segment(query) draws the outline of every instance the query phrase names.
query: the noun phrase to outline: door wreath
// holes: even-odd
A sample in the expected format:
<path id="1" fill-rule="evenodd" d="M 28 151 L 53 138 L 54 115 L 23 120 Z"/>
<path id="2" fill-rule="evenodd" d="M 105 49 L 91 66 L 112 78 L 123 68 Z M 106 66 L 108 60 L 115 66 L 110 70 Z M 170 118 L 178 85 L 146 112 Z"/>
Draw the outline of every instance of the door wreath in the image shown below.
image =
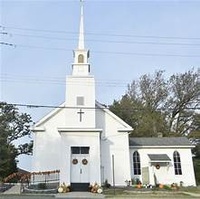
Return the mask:
<path id="1" fill-rule="evenodd" d="M 83 165 L 87 165 L 88 164 L 88 160 L 87 159 L 83 159 L 82 162 Z"/>
<path id="2" fill-rule="evenodd" d="M 78 162 L 78 160 L 76 158 L 72 160 L 73 165 L 74 164 L 77 164 Z"/>
<path id="3" fill-rule="evenodd" d="M 160 169 L 160 165 L 158 163 L 156 166 L 156 169 Z"/>

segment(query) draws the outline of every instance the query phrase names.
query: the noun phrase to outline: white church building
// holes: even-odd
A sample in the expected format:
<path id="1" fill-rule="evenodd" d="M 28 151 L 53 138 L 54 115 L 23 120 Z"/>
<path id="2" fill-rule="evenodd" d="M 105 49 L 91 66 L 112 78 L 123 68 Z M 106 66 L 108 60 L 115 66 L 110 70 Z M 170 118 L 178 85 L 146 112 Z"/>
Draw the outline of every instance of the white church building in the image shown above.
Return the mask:
<path id="1" fill-rule="evenodd" d="M 59 182 L 71 185 L 76 191 L 81 187 L 87 187 L 91 184 L 96 183 L 101 185 L 106 181 L 112 185 L 121 186 L 125 186 L 127 181 L 131 181 L 131 179 L 138 179 L 144 184 L 150 184 L 154 185 L 160 183 L 165 184 L 178 183 L 182 182 L 186 186 L 196 186 L 191 151 L 192 146 L 186 138 L 128 138 L 133 129 L 121 119 L 110 111 L 109 109 L 95 100 L 95 80 L 94 76 L 90 74 L 89 51 L 84 47 L 83 5 L 81 3 L 80 31 L 79 34 L 78 48 L 74 51 L 74 62 L 72 65 L 72 74 L 66 77 L 66 98 L 63 104 L 56 108 L 43 118 L 36 123 L 33 128 L 34 138 L 32 172 L 42 172 L 56 170 L 60 171 Z"/>

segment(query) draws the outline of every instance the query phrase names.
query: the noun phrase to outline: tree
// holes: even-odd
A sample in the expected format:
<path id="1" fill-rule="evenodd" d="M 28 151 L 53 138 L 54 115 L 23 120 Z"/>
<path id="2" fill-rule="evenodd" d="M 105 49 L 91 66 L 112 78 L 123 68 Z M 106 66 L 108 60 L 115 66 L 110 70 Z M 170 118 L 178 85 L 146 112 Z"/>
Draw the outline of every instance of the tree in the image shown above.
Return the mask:
<path id="1" fill-rule="evenodd" d="M 192 132 L 200 122 L 195 117 L 197 118 L 195 109 L 199 107 L 200 89 L 200 70 L 194 71 L 193 69 L 181 74 L 172 75 L 169 79 L 164 79 L 164 71 L 158 71 L 151 75 L 147 74 L 140 77 L 138 81 L 134 81 L 128 85 L 128 89 L 119 101 L 115 101 L 110 107 L 111 112 L 112 111 L 134 128 L 132 136 L 157 136 L 161 132 L 165 136 L 174 136 L 187 135 Z"/>
<path id="2" fill-rule="evenodd" d="M 196 147 L 192 149 L 193 154 L 194 154 L 197 159 L 200 159 L 200 114 L 198 113 L 197 112 L 194 116 L 194 119 L 192 123 L 193 129 L 191 133 L 189 135 L 190 140 L 192 141 L 195 146 Z"/>
<path id="3" fill-rule="evenodd" d="M 163 107 L 163 105 L 166 101 L 168 94 L 168 89 L 166 81 L 163 76 L 164 71 L 156 71 L 153 76 L 149 75 L 144 75 L 140 77 L 139 86 L 141 99 L 145 106 L 149 108 L 149 109 L 156 110 L 162 107 Z"/>
<path id="4" fill-rule="evenodd" d="M 192 128 L 191 122 L 195 119 L 194 118 L 195 113 L 194 109 L 199 106 L 200 88 L 200 69 L 198 69 L 195 73 L 194 69 L 193 69 L 181 74 L 172 75 L 169 80 L 169 85 L 170 93 L 166 107 L 168 110 L 168 115 L 169 127 L 171 131 L 179 134 L 187 134 L 191 132 Z"/>
<path id="5" fill-rule="evenodd" d="M 29 143 L 27 143 L 16 145 L 16 141 L 27 136 L 30 136 L 31 131 L 30 130 L 30 126 L 32 122 L 30 115 L 29 115 L 25 113 L 19 113 L 19 111 L 15 106 L 8 104 L 4 102 L 0 102 L 0 179 L 5 177 L 13 172 L 15 172 L 17 168 L 17 156 L 18 156 L 22 154 L 31 154 L 32 150 L 32 141 Z"/>
<path id="6" fill-rule="evenodd" d="M 110 107 L 111 112 L 112 111 L 133 127 L 134 130 L 132 136 L 144 137 L 145 136 L 156 136 L 160 132 L 164 133 L 166 127 L 165 116 L 163 112 L 159 109 L 166 99 L 168 90 L 166 86 L 166 83 L 163 77 L 163 71 L 157 71 L 153 76 L 149 75 L 142 75 L 139 82 L 134 81 L 128 85 L 128 90 L 124 96 L 119 101 L 115 101 Z"/>
<path id="7" fill-rule="evenodd" d="M 142 104 L 141 103 L 136 101 L 127 94 L 125 94 L 120 101 L 116 101 L 116 99 L 110 107 L 110 110 L 114 113 L 118 115 L 121 118 L 127 123 L 135 129 L 137 128 L 138 124 L 138 118 L 140 118 L 140 116 L 139 116 L 142 106 Z"/>
<path id="8" fill-rule="evenodd" d="M 12 144 L 10 145 L 4 143 L 6 142 L 2 142 L 2 139 L 0 142 L 0 181 L 5 177 L 14 172 L 16 172 L 17 168 L 17 162 L 15 158 L 16 156 L 16 151 Z"/>
<path id="9" fill-rule="evenodd" d="M 148 136 L 157 136 L 161 131 L 164 135 L 167 128 L 165 120 L 165 114 L 162 110 L 162 108 L 166 102 L 168 94 L 168 89 L 166 81 L 163 75 L 164 71 L 156 71 L 153 75 L 147 74 L 141 76 L 138 85 L 139 89 L 139 95 L 138 93 L 139 99 L 143 104 L 142 115 L 142 116 L 140 120 L 140 124 L 138 133 L 145 134 Z"/>

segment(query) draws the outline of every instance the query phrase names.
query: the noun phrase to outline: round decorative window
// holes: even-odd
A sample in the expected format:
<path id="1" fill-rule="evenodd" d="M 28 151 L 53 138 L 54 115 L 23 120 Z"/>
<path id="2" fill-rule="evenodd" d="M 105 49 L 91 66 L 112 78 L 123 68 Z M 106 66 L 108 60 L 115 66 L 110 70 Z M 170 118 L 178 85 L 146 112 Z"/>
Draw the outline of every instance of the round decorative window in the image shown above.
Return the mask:
<path id="1" fill-rule="evenodd" d="M 160 169 L 160 165 L 158 163 L 156 166 L 156 169 Z"/>
<path id="2" fill-rule="evenodd" d="M 74 164 L 77 164 L 78 162 L 78 160 L 76 158 L 72 160 L 73 165 Z"/>
<path id="3" fill-rule="evenodd" d="M 83 159 L 82 162 L 83 165 L 87 165 L 88 164 L 88 160 L 87 159 Z"/>

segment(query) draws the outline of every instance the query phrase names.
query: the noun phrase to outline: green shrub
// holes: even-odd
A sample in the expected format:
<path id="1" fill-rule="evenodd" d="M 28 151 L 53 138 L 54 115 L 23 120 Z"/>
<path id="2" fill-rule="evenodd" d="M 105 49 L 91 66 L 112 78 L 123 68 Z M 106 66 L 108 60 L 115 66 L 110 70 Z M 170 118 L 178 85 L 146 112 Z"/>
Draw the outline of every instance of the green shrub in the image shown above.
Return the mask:
<path id="1" fill-rule="evenodd" d="M 194 168 L 196 180 L 197 185 L 200 185 L 200 159 L 198 158 L 194 158 L 193 160 L 194 164 Z"/>
<path id="2" fill-rule="evenodd" d="M 169 185 L 165 185 L 164 184 L 163 189 L 167 190 L 171 190 L 171 186 Z"/>
<path id="3" fill-rule="evenodd" d="M 39 183 L 38 185 L 38 189 L 46 189 L 47 188 L 46 183 Z"/>

